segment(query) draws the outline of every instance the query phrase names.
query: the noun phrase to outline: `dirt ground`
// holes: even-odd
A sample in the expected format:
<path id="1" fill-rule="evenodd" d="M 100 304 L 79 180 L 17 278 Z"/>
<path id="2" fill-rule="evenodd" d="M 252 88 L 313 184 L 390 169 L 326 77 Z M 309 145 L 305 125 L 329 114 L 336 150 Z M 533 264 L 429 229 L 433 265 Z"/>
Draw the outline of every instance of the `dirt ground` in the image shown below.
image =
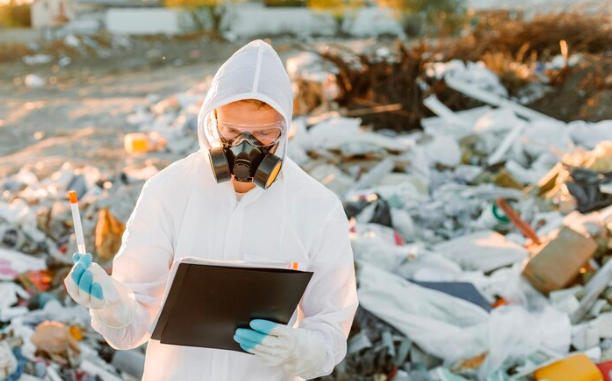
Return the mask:
<path id="1" fill-rule="evenodd" d="M 612 70 L 612 51 L 609 56 L 587 56 L 576 66 L 568 69 L 564 76 L 563 82 L 552 91 L 529 106 L 550 116 L 563 121 L 584 120 L 590 122 L 595 122 L 612 119 Z"/>
<path id="2" fill-rule="evenodd" d="M 123 135 L 136 130 L 126 122 L 127 115 L 133 113 L 136 105 L 145 103 L 147 95 L 157 94 L 163 97 L 189 88 L 215 72 L 221 63 L 235 51 L 236 47 L 228 43 L 216 43 L 201 47 L 202 55 L 194 62 L 178 66 L 174 64 L 174 59 L 169 59 L 167 64 L 149 65 L 136 54 L 125 57 L 117 57 L 92 65 L 87 62 L 77 62 L 59 70 L 52 65 L 26 66 L 18 61 L 0 65 L 0 176 L 12 173 L 28 163 L 37 173 L 44 176 L 54 171 L 67 161 L 81 165 L 90 164 L 115 171 L 140 159 L 130 158 L 123 152 Z M 41 89 L 29 89 L 22 82 L 27 71 L 48 78 L 54 77 L 56 82 Z"/>

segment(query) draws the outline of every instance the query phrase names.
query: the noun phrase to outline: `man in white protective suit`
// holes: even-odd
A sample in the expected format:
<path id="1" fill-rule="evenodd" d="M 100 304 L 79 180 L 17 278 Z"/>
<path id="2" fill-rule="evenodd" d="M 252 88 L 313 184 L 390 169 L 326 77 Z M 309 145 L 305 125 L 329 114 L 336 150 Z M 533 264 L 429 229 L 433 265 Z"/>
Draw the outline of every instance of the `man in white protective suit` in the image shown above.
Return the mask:
<path id="1" fill-rule="evenodd" d="M 335 195 L 299 168 L 287 155 L 288 131 L 292 116 L 293 95 L 289 78 L 279 57 L 270 45 L 258 39 L 240 49 L 219 68 L 202 105 L 198 119 L 199 151 L 173 163 L 146 182 L 126 226 L 121 248 L 114 259 L 112 277 L 91 259 L 91 254 L 74 255 L 75 264 L 64 282 L 74 301 L 90 309 L 93 328 L 101 334 L 114 349 L 125 350 L 135 348 L 148 342 L 143 380 L 270 381 L 310 379 L 329 374 L 346 355 L 346 341 L 358 304 L 352 252 L 348 235 L 348 222 L 341 203 Z M 235 260 L 297 263 L 297 269 L 315 272 L 297 309 L 287 326 L 263 320 L 252 320 L 249 328 L 237 329 L 234 338 L 247 353 L 163 344 L 150 338 L 149 330 L 160 309 L 172 263 L 181 257 L 197 257 L 215 260 Z"/>

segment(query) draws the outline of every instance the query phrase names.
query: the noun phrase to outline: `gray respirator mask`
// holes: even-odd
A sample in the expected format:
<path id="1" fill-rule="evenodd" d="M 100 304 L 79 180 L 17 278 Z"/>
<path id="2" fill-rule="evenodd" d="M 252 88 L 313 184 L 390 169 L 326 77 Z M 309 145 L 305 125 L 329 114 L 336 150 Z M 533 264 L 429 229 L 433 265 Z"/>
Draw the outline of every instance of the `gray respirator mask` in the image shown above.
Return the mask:
<path id="1" fill-rule="evenodd" d="M 222 143 L 221 147 L 209 149 L 210 161 L 213 173 L 218 183 L 230 181 L 232 174 L 238 182 L 254 183 L 264 189 L 269 188 L 277 178 L 282 166 L 282 159 L 270 152 L 279 145 L 282 134 L 284 122 L 259 125 L 252 125 L 236 124 L 219 122 L 215 120 L 214 124 Z"/>

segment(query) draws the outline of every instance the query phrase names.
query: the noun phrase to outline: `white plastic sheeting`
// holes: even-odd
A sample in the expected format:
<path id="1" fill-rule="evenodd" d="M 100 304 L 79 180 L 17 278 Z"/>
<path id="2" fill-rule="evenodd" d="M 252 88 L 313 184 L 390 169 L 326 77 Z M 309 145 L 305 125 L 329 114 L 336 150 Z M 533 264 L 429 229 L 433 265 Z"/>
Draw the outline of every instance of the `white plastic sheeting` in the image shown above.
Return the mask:
<path id="1" fill-rule="evenodd" d="M 528 355 L 541 348 L 561 356 L 569 352 L 571 332 L 569 319 L 566 315 L 550 307 L 531 312 L 519 306 L 497 308 L 490 315 L 481 308 L 468 302 L 437 291 L 426 289 L 364 262 L 360 262 L 358 274 L 359 287 L 358 294 L 362 306 L 406 335 L 428 353 L 450 362 L 461 359 L 473 358 L 486 352 L 488 357 L 479 369 L 479 378 L 484 381 L 508 360 L 516 360 Z"/>

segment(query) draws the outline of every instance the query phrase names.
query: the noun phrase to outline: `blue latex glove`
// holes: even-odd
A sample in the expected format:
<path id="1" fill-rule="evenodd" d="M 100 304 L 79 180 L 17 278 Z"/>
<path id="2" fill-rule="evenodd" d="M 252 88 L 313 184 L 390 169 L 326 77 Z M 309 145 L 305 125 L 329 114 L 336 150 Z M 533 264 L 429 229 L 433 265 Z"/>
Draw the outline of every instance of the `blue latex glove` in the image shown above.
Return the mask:
<path id="1" fill-rule="evenodd" d="M 82 255 L 78 253 L 73 253 L 73 261 L 75 265 L 72 272 L 71 277 L 75 284 L 77 284 L 80 292 L 84 292 L 99 300 L 104 300 L 104 294 L 101 284 L 93 282 L 94 277 L 92 272 L 89 268 L 92 263 L 92 257 L 89 253 Z"/>
<path id="2" fill-rule="evenodd" d="M 281 366 L 291 376 L 299 376 L 305 378 L 313 378 L 322 367 L 326 353 L 325 341 L 320 333 L 305 329 L 297 329 L 270 321 L 257 319 L 250 322 L 251 329 L 238 328 L 235 333 L 234 339 L 245 351 L 256 355 L 261 358 L 262 362 L 269 366 Z"/>
<path id="3" fill-rule="evenodd" d="M 74 265 L 64 282 L 69 295 L 78 303 L 92 310 L 94 315 L 99 321 L 108 326 L 118 328 L 130 322 L 136 307 L 136 301 L 127 287 L 107 274 L 99 265 L 92 261 L 91 253 L 83 254 L 75 253 L 73 257 Z"/>
<path id="4" fill-rule="evenodd" d="M 75 263 L 68 277 L 66 278 L 65 283 L 68 292 L 76 302 L 88 308 L 98 309 L 105 307 L 105 295 L 104 288 L 107 288 L 107 292 L 112 294 L 112 290 L 108 290 L 112 285 L 110 278 L 103 269 L 99 267 L 96 263 L 92 263 L 92 257 L 90 253 L 84 254 L 75 253 L 72 258 Z"/>

